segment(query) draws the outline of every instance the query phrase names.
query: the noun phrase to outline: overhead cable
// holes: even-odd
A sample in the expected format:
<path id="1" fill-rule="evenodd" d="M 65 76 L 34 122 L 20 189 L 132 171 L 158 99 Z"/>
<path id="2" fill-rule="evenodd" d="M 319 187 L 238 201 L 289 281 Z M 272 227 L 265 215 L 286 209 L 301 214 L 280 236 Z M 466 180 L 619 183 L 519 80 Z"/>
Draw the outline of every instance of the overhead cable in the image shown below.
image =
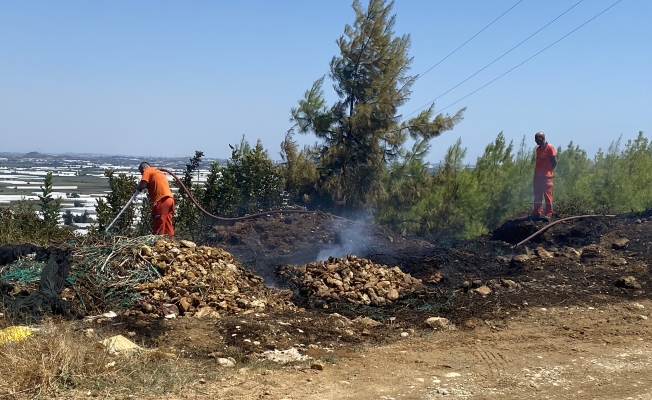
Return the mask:
<path id="1" fill-rule="evenodd" d="M 492 61 L 488 64 L 465 79 L 454 86 L 419 108 L 403 117 L 403 121 L 404 120 L 411 115 L 426 107 L 472 78 L 514 50 L 533 37 L 567 13 L 585 0 L 579 0 L 579 1 L 559 15 L 542 27 L 529 36 L 513 47 Z"/>
<path id="2" fill-rule="evenodd" d="M 440 113 L 484 88 L 499 79 L 511 72 L 551 47 L 567 37 L 604 13 L 622 1 L 623 0 L 619 0 L 614 3 L 596 15 L 579 26 L 546 47 L 512 68 L 475 90 L 454 102 L 443 108 L 437 112 Z"/>
<path id="3" fill-rule="evenodd" d="M 480 34 L 496 22 L 514 8 L 524 0 L 520 0 L 513 5 L 507 10 L 495 19 L 466 41 L 450 53 L 443 58 L 438 62 L 416 78 L 415 81 L 422 77 L 430 71 L 439 65 L 448 58 L 463 47 Z"/>

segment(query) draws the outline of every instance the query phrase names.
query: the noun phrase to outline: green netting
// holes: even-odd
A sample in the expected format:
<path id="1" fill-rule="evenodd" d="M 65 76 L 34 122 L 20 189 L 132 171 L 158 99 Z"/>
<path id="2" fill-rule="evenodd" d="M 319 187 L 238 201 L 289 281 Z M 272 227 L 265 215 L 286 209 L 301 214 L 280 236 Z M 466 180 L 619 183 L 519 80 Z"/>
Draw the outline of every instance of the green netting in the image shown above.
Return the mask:
<path id="1" fill-rule="evenodd" d="M 158 271 L 150 262 L 141 257 L 138 251 L 142 245 L 151 245 L 161 237 L 154 235 L 134 238 L 118 237 L 111 238 L 109 242 L 97 242 L 76 246 L 73 250 L 73 264 L 67 281 L 75 292 L 83 312 L 102 312 L 110 310 L 120 311 L 130 308 L 142 298 L 134 286 L 160 278 Z"/>
<path id="2" fill-rule="evenodd" d="M 44 262 L 25 260 L 20 260 L 4 266 L 0 271 L 0 279 L 13 284 L 24 284 L 32 282 L 39 281 L 40 279 L 41 272 L 45 264 Z"/>

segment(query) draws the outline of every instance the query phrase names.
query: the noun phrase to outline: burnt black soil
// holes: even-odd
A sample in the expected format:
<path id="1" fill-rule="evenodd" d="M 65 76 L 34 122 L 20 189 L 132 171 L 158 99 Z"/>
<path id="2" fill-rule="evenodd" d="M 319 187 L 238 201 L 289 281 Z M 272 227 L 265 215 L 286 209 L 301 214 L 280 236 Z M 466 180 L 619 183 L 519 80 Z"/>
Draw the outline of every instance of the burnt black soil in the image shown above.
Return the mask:
<path id="1" fill-rule="evenodd" d="M 282 286 L 275 273 L 278 265 L 290 263 L 299 264 L 313 261 L 320 255 L 343 255 L 336 252 L 349 252 L 389 266 L 397 266 L 425 282 L 425 289 L 386 307 L 359 306 L 348 303 L 330 303 L 318 308 L 308 308 L 306 301 L 297 295 L 294 300 L 305 309 L 230 316 L 215 320 L 188 318 L 172 320 L 137 317 L 121 317 L 116 332 L 134 331 L 140 343 L 172 350 L 194 358 L 222 356 L 245 360 L 263 351 L 316 343 L 320 346 L 344 349 L 367 343 L 383 343 L 396 340 L 403 330 L 412 330 L 414 336 L 427 331 L 423 323 L 429 316 L 447 317 L 461 329 L 474 329 L 477 325 L 499 327 L 509 318 L 510 312 L 533 307 L 568 306 L 592 306 L 619 300 L 649 298 L 652 260 L 652 211 L 609 218 L 585 218 L 557 224 L 522 246 L 512 245 L 548 224 L 542 221 L 508 222 L 490 234 L 472 240 L 453 242 L 445 245 L 397 235 L 377 226 L 336 221 L 324 214 L 276 215 L 216 228 L 208 244 L 221 247 L 235 255 L 242 263 L 266 278 L 268 284 Z M 357 317 L 367 317 L 382 323 L 371 329 L 362 322 L 350 322 Z M 492 292 L 484 297 L 476 289 L 486 285 Z M 626 246 L 616 246 L 614 242 L 624 238 L 630 239 Z M 634 284 L 623 284 L 623 277 L 633 277 Z M 579 256 L 585 246 L 590 246 Z"/>

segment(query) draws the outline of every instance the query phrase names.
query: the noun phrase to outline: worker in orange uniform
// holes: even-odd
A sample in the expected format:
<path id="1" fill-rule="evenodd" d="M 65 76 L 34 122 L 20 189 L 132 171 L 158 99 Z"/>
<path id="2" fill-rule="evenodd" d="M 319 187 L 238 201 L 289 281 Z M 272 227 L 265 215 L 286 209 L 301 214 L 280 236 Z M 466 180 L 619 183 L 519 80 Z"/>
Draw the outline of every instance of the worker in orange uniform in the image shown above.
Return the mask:
<path id="1" fill-rule="evenodd" d="M 552 192 L 554 172 L 553 171 L 557 164 L 557 152 L 553 145 L 550 144 L 546 141 L 544 132 L 537 132 L 535 135 L 535 141 L 537 145 L 536 150 L 536 162 L 533 182 L 534 202 L 533 213 L 532 217 L 536 219 L 541 218 L 549 221 L 553 214 L 552 202 L 553 200 Z M 542 198 L 544 198 L 546 204 L 544 214 L 545 215 L 541 216 L 542 208 Z"/>
<path id="2" fill-rule="evenodd" d="M 168 182 L 167 178 L 163 172 L 151 166 L 146 162 L 142 162 L 139 166 L 139 171 L 143 175 L 136 189 L 140 192 L 146 188 L 152 205 L 152 222 L 154 234 L 163 235 L 174 236 L 174 230 L 172 222 L 175 207 L 173 195 Z"/>

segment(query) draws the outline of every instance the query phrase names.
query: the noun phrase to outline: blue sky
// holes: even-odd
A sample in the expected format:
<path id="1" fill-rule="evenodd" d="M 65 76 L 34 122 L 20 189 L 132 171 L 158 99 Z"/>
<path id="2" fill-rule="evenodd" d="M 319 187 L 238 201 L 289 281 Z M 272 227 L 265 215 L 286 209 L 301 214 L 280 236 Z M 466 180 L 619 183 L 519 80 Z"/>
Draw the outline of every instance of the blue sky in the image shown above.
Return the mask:
<path id="1" fill-rule="evenodd" d="M 290 124 L 290 110 L 316 79 L 328 73 L 328 63 L 338 51 L 335 41 L 354 18 L 350 0 L 254 0 L 250 1 L 122 1 L 100 2 L 78 1 L 0 1 L 0 151 L 81 152 L 151 156 L 191 156 L 197 148 L 210 157 L 223 158 L 230 156 L 229 143 L 237 143 L 244 134 L 251 144 L 260 139 L 273 159 L 278 159 L 279 145 Z M 534 132 L 543 130 L 552 144 L 565 146 L 571 141 L 593 154 L 622 135 L 625 142 L 642 131 L 651 138 L 652 130 L 652 0 L 623 0 L 604 14 L 501 79 L 444 111 L 450 113 L 467 106 L 464 120 L 456 128 L 433 140 L 429 160 L 436 163 L 459 137 L 468 149 L 467 161 L 472 163 L 500 131 L 517 144 L 524 135 L 532 146 Z M 502 18 L 414 84 L 412 98 L 400 111 L 405 115 L 415 111 L 482 68 L 572 6 L 579 0 L 524 0 Z M 411 34 L 412 74 L 422 74 L 519 0 L 397 0 L 393 11 L 397 14 L 396 34 Z M 436 101 L 436 109 L 444 108 L 527 59 L 613 4 L 617 0 L 585 0 L 531 39 L 465 83 Z M 298 136 L 300 144 L 314 143 L 313 136 Z M 326 95 L 331 102 L 336 98 L 327 80 Z"/>

